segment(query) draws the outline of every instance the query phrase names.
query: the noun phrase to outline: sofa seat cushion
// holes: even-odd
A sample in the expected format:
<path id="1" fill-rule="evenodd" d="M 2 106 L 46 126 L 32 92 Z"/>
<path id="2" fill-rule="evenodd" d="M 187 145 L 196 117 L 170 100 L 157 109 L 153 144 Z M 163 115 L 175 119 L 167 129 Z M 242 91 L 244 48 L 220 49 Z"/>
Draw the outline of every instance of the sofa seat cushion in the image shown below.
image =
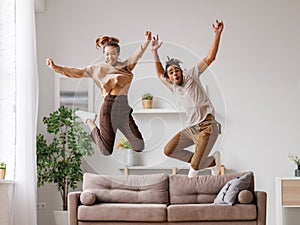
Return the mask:
<path id="1" fill-rule="evenodd" d="M 135 175 L 130 175 L 126 176 L 120 175 L 101 175 L 95 174 L 85 173 L 83 177 L 83 191 L 89 191 L 95 194 L 96 198 L 96 203 L 145 203 L 162 204 L 162 203 L 169 204 L 169 176 L 166 174 Z"/>
<path id="2" fill-rule="evenodd" d="M 99 204 L 95 204 L 91 206 L 80 205 L 78 208 L 78 220 L 81 221 L 134 221 L 155 222 L 161 222 L 166 221 L 167 217 L 167 206 L 164 204 L 136 204 L 114 203 L 101 203 Z"/>
<path id="3" fill-rule="evenodd" d="M 237 204 L 232 206 L 230 205 L 203 204 L 183 204 L 181 205 L 171 205 L 167 207 L 168 215 L 168 221 L 176 222 L 183 221 L 233 221 L 256 220 L 257 216 L 257 210 L 256 205 L 252 204 Z"/>

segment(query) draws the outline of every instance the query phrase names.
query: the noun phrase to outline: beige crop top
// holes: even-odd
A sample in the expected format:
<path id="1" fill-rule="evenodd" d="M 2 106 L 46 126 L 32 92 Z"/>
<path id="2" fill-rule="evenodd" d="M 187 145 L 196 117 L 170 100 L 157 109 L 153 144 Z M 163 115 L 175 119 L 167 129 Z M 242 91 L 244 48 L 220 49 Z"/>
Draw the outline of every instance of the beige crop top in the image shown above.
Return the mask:
<path id="1" fill-rule="evenodd" d="M 109 64 L 102 62 L 82 68 L 73 68 L 65 66 L 61 66 L 53 65 L 53 68 L 56 72 L 72 78 L 92 78 L 95 83 L 99 88 L 103 97 L 109 94 L 113 89 L 117 88 L 122 89 L 120 94 L 127 95 L 131 82 L 133 78 L 133 73 L 131 72 L 134 68 L 136 66 L 137 62 L 144 52 L 149 43 L 147 42 L 144 48 L 141 46 L 126 60 L 123 62 L 118 62 L 116 66 L 112 66 Z"/>

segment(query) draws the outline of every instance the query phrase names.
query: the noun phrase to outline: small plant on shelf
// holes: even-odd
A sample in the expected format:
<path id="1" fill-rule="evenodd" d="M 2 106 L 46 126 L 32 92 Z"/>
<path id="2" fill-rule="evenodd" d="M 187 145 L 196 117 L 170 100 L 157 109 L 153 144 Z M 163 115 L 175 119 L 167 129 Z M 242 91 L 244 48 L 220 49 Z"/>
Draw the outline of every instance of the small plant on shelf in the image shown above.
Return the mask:
<path id="1" fill-rule="evenodd" d="M 289 153 L 288 156 L 289 160 L 292 162 L 294 162 L 298 167 L 300 164 L 300 157 L 297 155 L 293 153 Z"/>
<path id="2" fill-rule="evenodd" d="M 5 179 L 6 171 L 6 163 L 4 162 L 0 162 L 0 179 Z"/>
<path id="3" fill-rule="evenodd" d="M 296 170 L 295 171 L 295 175 L 296 177 L 300 177 L 300 156 L 296 154 L 292 153 L 290 153 L 289 152 L 288 157 L 290 161 L 295 163 L 297 166 Z"/>
<path id="4" fill-rule="evenodd" d="M 148 92 L 142 95 L 142 105 L 144 109 L 150 109 L 152 108 L 153 96 L 151 93 Z"/>
<path id="5" fill-rule="evenodd" d="M 126 150 L 126 162 L 125 162 L 127 166 L 134 166 L 136 163 L 136 156 L 134 150 L 133 150 L 131 145 L 129 141 L 125 138 L 120 138 L 118 143 L 116 147 L 117 149 L 121 148 Z"/>
<path id="6" fill-rule="evenodd" d="M 6 163 L 4 162 L 0 162 L 0 169 L 6 169 Z"/>
<path id="7" fill-rule="evenodd" d="M 143 100 L 153 100 L 153 95 L 151 93 L 147 92 L 148 93 L 143 94 L 142 99 Z"/>

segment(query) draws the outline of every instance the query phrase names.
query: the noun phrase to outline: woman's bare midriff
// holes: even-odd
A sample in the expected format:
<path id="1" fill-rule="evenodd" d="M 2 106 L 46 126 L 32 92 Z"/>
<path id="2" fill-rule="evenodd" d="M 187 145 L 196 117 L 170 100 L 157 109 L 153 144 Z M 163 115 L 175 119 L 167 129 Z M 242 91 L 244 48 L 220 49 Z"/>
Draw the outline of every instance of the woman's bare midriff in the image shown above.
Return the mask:
<path id="1" fill-rule="evenodd" d="M 115 96 L 122 95 L 127 95 L 128 93 L 128 88 L 120 87 L 118 86 L 116 87 L 110 91 L 110 95 L 117 95 Z"/>

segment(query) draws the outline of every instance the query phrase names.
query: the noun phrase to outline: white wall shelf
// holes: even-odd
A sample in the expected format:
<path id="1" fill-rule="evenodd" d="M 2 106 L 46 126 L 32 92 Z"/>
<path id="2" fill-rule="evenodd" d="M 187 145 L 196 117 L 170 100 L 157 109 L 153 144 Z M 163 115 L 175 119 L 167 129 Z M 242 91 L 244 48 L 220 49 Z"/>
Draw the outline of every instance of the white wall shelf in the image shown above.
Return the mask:
<path id="1" fill-rule="evenodd" d="M 173 174 L 177 174 L 179 170 L 186 171 L 190 168 L 186 167 L 182 168 L 172 167 L 154 166 L 124 166 L 124 168 L 121 168 L 119 169 L 124 171 L 124 175 L 129 175 L 129 172 L 130 170 L 135 171 L 133 170 L 137 171 L 152 170 L 170 171 L 172 175 Z"/>
<path id="2" fill-rule="evenodd" d="M 182 167 L 172 167 L 164 166 L 166 167 L 162 166 L 125 166 L 129 169 L 134 170 L 171 170 L 175 168 L 180 169 L 189 169 L 189 167 L 187 166 L 180 168 Z M 122 170 L 125 168 L 119 168 Z"/>
<path id="3" fill-rule="evenodd" d="M 153 108 L 151 109 L 134 109 L 133 113 L 136 114 L 149 114 L 153 113 L 162 114 L 167 113 L 176 114 L 176 113 L 180 114 L 184 114 L 186 112 L 182 111 L 178 111 L 174 109 L 158 108 Z"/>

